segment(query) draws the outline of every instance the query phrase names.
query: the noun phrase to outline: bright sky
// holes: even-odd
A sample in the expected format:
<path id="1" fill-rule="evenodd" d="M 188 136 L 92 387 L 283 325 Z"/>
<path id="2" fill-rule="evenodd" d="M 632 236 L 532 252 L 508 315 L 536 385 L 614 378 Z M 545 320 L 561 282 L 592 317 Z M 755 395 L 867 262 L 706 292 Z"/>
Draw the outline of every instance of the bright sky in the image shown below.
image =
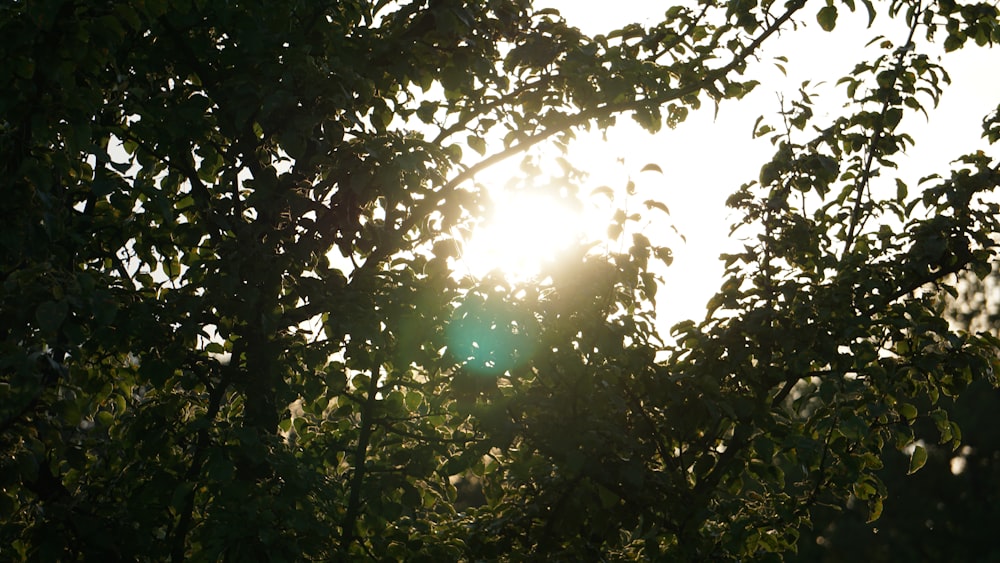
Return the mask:
<path id="1" fill-rule="evenodd" d="M 905 40 L 905 29 L 877 23 L 878 31 L 866 30 L 867 16 L 862 8 L 860 13 L 841 15 L 834 33 L 823 33 L 811 14 L 802 15 L 808 26 L 778 38 L 751 72 L 762 84 L 743 100 L 724 103 L 715 121 L 712 106 L 707 104 L 676 129 L 650 136 L 627 118 L 620 119 L 603 142 L 599 134 L 582 135 L 569 156 L 578 165 L 584 162 L 591 175 L 585 186 L 596 187 L 604 184 L 621 189 L 629 175 L 640 187 L 635 202 L 639 208 L 646 193 L 669 205 L 671 217 L 650 213 L 653 220 L 643 233 L 673 249 L 675 263 L 663 273 L 666 283 L 659 295 L 659 314 L 664 329 L 685 318 L 701 319 L 705 303 L 717 290 L 723 270 L 717 256 L 735 242 L 728 239 L 730 221 L 724 203 L 727 197 L 746 181 L 757 178 L 760 167 L 774 153 L 769 141 L 751 139 L 752 126 L 759 115 L 775 123 L 779 91 L 793 100 L 802 80 L 826 81 L 818 101 L 827 100 L 835 112 L 844 99 L 844 88 L 833 85 L 864 57 L 864 45 L 878 32 L 897 44 Z M 932 111 L 929 124 L 921 116 L 907 127 L 918 145 L 910 151 L 910 164 L 901 164 L 901 170 L 913 186 L 920 177 L 934 171 L 942 172 L 952 158 L 985 145 L 980 139 L 982 118 L 1000 102 L 1000 74 L 985 70 L 995 67 L 999 53 L 971 45 L 943 60 L 952 80 L 938 108 Z M 592 0 L 538 0 L 536 7 L 557 7 L 570 23 L 590 35 L 607 32 L 630 22 L 649 24 L 671 3 L 651 0 L 616 0 L 612 10 L 607 2 Z M 545 222 L 543 218 L 516 213 L 516 208 L 528 209 L 523 201 L 506 212 L 520 225 Z M 788 56 L 787 78 L 768 62 L 776 55 Z M 666 174 L 638 173 L 648 162 L 660 165 Z M 556 233 L 567 229 L 560 218 L 552 221 Z M 688 239 L 685 244 L 672 232 L 672 224 Z M 522 246 L 543 253 L 537 241 Z M 506 229 L 498 223 L 494 235 L 501 238 Z M 530 262 L 534 257 L 520 253 L 521 258 Z M 624 157 L 624 168 L 617 160 Z"/>

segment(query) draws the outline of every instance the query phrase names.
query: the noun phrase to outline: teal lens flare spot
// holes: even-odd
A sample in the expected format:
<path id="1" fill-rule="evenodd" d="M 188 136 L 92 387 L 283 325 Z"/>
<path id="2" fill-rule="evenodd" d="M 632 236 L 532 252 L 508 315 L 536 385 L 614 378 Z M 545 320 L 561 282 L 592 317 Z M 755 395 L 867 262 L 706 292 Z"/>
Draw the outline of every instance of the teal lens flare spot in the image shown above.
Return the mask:
<path id="1" fill-rule="evenodd" d="M 472 373 L 480 375 L 499 376 L 527 362 L 535 351 L 536 343 L 529 328 L 532 324 L 530 315 L 519 313 L 512 305 L 492 296 L 488 298 L 473 293 L 456 309 L 447 331 L 448 346 L 451 352 Z"/>

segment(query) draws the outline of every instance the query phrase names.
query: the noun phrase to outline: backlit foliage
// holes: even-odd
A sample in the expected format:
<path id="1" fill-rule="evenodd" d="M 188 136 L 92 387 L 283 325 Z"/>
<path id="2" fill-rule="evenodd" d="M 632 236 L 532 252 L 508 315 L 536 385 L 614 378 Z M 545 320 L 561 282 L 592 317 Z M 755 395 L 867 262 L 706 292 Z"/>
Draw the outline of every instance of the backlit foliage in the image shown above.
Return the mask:
<path id="1" fill-rule="evenodd" d="M 567 148 L 577 131 L 631 118 L 650 131 L 674 126 L 704 105 L 735 104 L 757 84 L 741 78 L 768 40 L 810 23 L 837 34 L 837 13 L 855 9 L 855 2 L 713 2 L 663 8 L 662 20 L 587 37 L 552 10 L 536 10 L 529 0 L 445 0 L 379 1 L 30 0 L 0 6 L 0 213 L 0 547 L 5 557 L 35 560 L 579 560 L 756 559 L 791 549 L 814 508 L 863 501 L 877 519 L 885 490 L 876 473 L 886 449 L 907 451 L 913 472 L 927 459 L 910 425 L 933 419 L 942 442 L 961 445 L 961 433 L 935 402 L 976 380 L 991 379 L 996 339 L 949 328 L 935 293 L 962 272 L 988 273 L 998 208 L 982 196 L 1000 182 L 997 162 L 984 152 L 956 156 L 954 169 L 914 186 L 893 178 L 894 158 L 913 143 L 901 126 L 905 114 L 931 111 L 949 80 L 927 50 L 931 39 L 951 50 L 1000 40 L 995 6 L 922 1 L 860 2 L 873 18 L 897 18 L 909 30 L 842 80 L 847 102 L 842 117 L 815 119 L 807 92 L 781 115 L 759 121 L 755 134 L 775 146 L 775 157 L 730 199 L 749 238 L 745 251 L 726 257 L 727 276 L 704 321 L 675 326 L 676 347 L 662 344 L 652 310 L 660 288 L 655 271 L 671 254 L 628 226 L 641 219 L 622 210 L 608 227 L 619 244 L 585 242 L 529 282 L 460 275 L 455 236 L 488 211 L 489 200 L 475 175 L 506 158 L 532 158 L 537 147 Z M 586 187 L 578 170 L 550 180 L 570 199 Z M 983 121 L 986 140 L 997 141 L 996 115 Z"/>

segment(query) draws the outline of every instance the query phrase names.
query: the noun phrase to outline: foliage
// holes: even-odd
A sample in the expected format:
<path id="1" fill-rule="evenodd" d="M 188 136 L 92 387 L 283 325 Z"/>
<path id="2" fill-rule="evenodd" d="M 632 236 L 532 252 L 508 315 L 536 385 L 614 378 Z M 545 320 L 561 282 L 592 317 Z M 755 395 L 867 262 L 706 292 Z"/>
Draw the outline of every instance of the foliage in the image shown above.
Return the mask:
<path id="1" fill-rule="evenodd" d="M 916 422 L 914 435 L 923 437 L 928 453 L 927 463 L 917 474 L 905 475 L 908 459 L 903 452 L 889 452 L 885 459 L 885 467 L 878 473 L 886 487 L 885 509 L 878 521 L 867 522 L 864 509 L 856 505 L 840 510 L 826 509 L 813 514 L 814 529 L 803 533 L 795 561 L 894 561 L 901 558 L 942 561 L 987 561 L 997 559 L 997 546 L 990 539 L 998 500 L 995 484 L 998 478 L 997 453 L 1000 449 L 1000 440 L 992 420 L 1000 399 L 1000 392 L 983 382 L 977 382 L 955 400 L 942 400 L 940 406 L 963 428 L 962 440 L 964 445 L 956 452 L 948 445 L 936 445 L 937 432 L 930 417 Z"/>
<path id="2" fill-rule="evenodd" d="M 237 560 L 746 559 L 789 550 L 817 507 L 863 502 L 877 519 L 885 489 L 877 473 L 886 450 L 907 449 L 911 473 L 927 459 L 912 430 L 918 420 L 932 420 L 942 443 L 961 445 L 959 429 L 936 404 L 974 381 L 991 379 L 997 339 L 950 328 L 934 296 L 956 273 L 987 273 L 998 208 L 981 197 L 1000 181 L 997 164 L 982 152 L 957 157 L 955 170 L 911 188 L 891 175 L 895 158 L 913 142 L 902 130 L 903 116 L 932 108 L 948 76 L 916 43 L 941 40 L 947 50 L 999 40 L 997 8 L 984 4 L 862 3 L 871 14 L 905 21 L 909 35 L 844 77 L 849 102 L 844 116 L 816 126 L 808 93 L 755 134 L 775 143 L 775 158 L 729 200 L 741 214 L 746 251 L 726 257 L 727 277 L 704 322 L 676 326 L 677 346 L 662 345 L 655 323 L 656 262 L 669 262 L 670 253 L 630 227 L 639 217 L 619 212 L 610 228 L 618 245 L 587 242 L 533 283 L 455 275 L 456 233 L 472 228 L 491 203 L 475 175 L 513 155 L 526 157 L 521 187 L 576 200 L 582 176 L 568 164 L 552 177 L 531 174 L 545 144 L 565 149 L 579 129 L 607 127 L 626 114 L 651 131 L 678 124 L 703 103 L 737 101 L 756 85 L 743 77 L 766 41 L 807 21 L 835 33 L 837 13 L 855 3 L 706 2 L 668 8 L 660 22 L 590 37 L 527 0 L 208 2 L 201 0 L 31 0 L 0 6 L 0 149 L 4 193 L 0 242 L 0 449 L 0 543 L 13 559 Z M 984 121 L 987 140 L 996 141 L 996 117 Z M 482 489 L 480 500 L 457 490 L 472 483 Z"/>
<path id="3" fill-rule="evenodd" d="M 1000 405 L 1000 391 L 984 381 L 976 381 L 958 397 L 942 399 L 938 404 L 962 430 L 962 447 L 956 450 L 949 444 L 936 444 L 938 433 L 932 417 L 923 417 L 914 423 L 915 436 L 921 440 L 928 452 L 927 464 L 917 474 L 905 475 L 907 460 L 903 452 L 890 452 L 884 457 L 885 467 L 878 473 L 886 487 L 885 511 L 877 521 L 868 522 L 861 507 L 849 505 L 842 511 L 830 509 L 813 514 L 814 529 L 800 537 L 797 561 L 893 561 L 901 558 L 942 561 L 994 560 L 998 557 L 997 548 L 990 539 L 998 501 L 996 487 L 1000 446 L 1000 436 L 991 420 Z M 997 292 L 998 272 L 995 267 L 982 281 L 972 274 L 965 274 L 956 286 L 957 296 L 944 295 L 947 316 L 952 324 L 964 330 L 983 330 L 997 335 Z"/>

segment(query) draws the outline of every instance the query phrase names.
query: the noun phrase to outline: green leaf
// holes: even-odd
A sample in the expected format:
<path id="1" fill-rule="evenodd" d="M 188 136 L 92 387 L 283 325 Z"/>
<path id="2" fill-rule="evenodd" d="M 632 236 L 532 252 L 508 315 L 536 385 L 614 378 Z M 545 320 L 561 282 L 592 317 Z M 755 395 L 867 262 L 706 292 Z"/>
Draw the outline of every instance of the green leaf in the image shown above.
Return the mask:
<path id="1" fill-rule="evenodd" d="M 944 48 L 946 52 L 951 52 L 962 48 L 965 42 L 965 37 L 955 33 L 949 35 L 945 40 L 944 44 Z"/>
<path id="2" fill-rule="evenodd" d="M 870 28 L 874 22 L 877 13 L 874 7 L 872 0 L 863 0 L 868 16 L 868 20 L 867 27 Z"/>
<path id="3" fill-rule="evenodd" d="M 467 139 L 467 145 L 481 155 L 485 155 L 486 151 L 486 143 L 484 139 L 478 136 L 474 135 L 470 135 Z"/>
<path id="4" fill-rule="evenodd" d="M 914 444 L 913 450 L 910 456 L 909 467 L 906 475 L 910 475 L 921 469 L 926 463 L 928 455 L 926 449 L 922 446 L 918 444 Z"/>
<path id="5" fill-rule="evenodd" d="M 829 5 L 821 9 L 820 10 L 817 15 L 817 20 L 823 30 L 829 32 L 835 28 L 838 15 L 837 6 Z"/>
<path id="6" fill-rule="evenodd" d="M 896 193 L 896 201 L 903 203 L 906 199 L 908 195 L 908 189 L 906 183 L 901 180 L 897 178 L 896 181 L 897 188 Z"/>
<path id="7" fill-rule="evenodd" d="M 424 123 L 429 124 L 433 123 L 435 113 L 439 106 L 435 103 L 423 101 L 416 111 L 417 117 Z"/>
<path id="8" fill-rule="evenodd" d="M 409 391 L 405 396 L 405 404 L 408 410 L 412 412 L 415 411 L 419 407 L 423 400 L 423 395 L 418 391 Z"/>
<path id="9" fill-rule="evenodd" d="M 869 514 L 867 519 L 867 523 L 873 523 L 881 517 L 883 510 L 883 499 L 879 496 L 875 496 L 870 499 L 869 506 Z"/>
<path id="10" fill-rule="evenodd" d="M 769 162 L 761 167 L 759 178 L 760 185 L 763 187 L 767 187 L 771 185 L 775 182 L 780 179 L 781 169 L 775 162 Z"/>

